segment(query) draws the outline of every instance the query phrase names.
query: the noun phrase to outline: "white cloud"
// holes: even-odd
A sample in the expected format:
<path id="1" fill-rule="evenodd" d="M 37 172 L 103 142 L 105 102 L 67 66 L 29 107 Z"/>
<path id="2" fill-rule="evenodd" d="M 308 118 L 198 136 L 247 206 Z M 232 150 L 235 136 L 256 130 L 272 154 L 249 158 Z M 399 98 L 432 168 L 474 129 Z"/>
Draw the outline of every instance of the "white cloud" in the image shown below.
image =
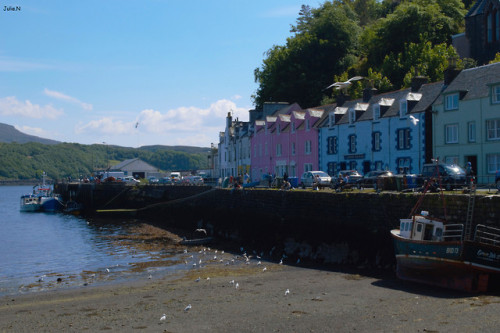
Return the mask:
<path id="1" fill-rule="evenodd" d="M 69 96 L 63 93 L 57 91 L 53 91 L 46 88 L 44 90 L 45 95 L 46 95 L 53 98 L 65 101 L 80 105 L 84 110 L 92 110 L 93 108 L 92 104 L 85 103 L 81 101 L 74 97 Z"/>
<path id="2" fill-rule="evenodd" d="M 135 121 L 125 122 L 120 120 L 116 120 L 110 117 L 105 117 L 98 120 L 93 120 L 86 124 L 77 124 L 74 131 L 78 134 L 89 132 L 95 132 L 99 133 L 116 135 L 127 134 L 132 134 L 134 130 Z"/>
<path id="3" fill-rule="evenodd" d="M 207 146 L 217 138 L 219 132 L 224 130 L 226 117 L 229 111 L 232 113 L 233 119 L 248 120 L 248 110 L 243 108 L 237 107 L 235 103 L 229 100 L 223 99 L 211 104 L 208 108 L 188 107 L 181 107 L 163 112 L 151 109 L 146 109 L 140 112 L 138 116 L 134 119 L 126 120 L 110 117 L 104 117 L 100 119 L 91 121 L 85 124 L 78 124 L 75 129 L 76 134 L 92 133 L 97 134 L 114 135 L 118 136 L 123 135 L 136 135 L 143 138 L 146 136 L 154 137 L 158 144 Z"/>
<path id="4" fill-rule="evenodd" d="M 15 72 L 26 71 L 41 70 L 45 70 L 53 68 L 52 66 L 45 64 L 37 62 L 28 61 L 13 59 L 6 57 L 0 57 L 0 72 Z"/>
<path id="5" fill-rule="evenodd" d="M 276 7 L 263 12 L 261 16 L 267 18 L 289 17 L 297 17 L 301 9 L 301 5 L 290 5 L 292 6 L 288 6 Z"/>
<path id="6" fill-rule="evenodd" d="M 23 101 L 18 101 L 16 97 L 12 96 L 0 98 L 0 114 L 7 116 L 22 116 L 32 118 L 38 118 L 36 119 L 47 118 L 54 119 L 58 117 L 63 114 L 62 109 L 57 109 L 50 105 L 41 106 L 37 104 L 32 104 L 29 100 Z"/>

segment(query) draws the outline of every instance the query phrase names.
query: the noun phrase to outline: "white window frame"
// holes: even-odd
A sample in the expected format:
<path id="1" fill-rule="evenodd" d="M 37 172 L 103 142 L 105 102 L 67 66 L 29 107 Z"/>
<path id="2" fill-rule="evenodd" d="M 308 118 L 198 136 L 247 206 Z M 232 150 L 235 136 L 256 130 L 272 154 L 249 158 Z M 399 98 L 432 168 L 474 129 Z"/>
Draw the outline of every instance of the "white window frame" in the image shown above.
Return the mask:
<path id="1" fill-rule="evenodd" d="M 352 124 L 356 121 L 356 111 L 354 109 L 350 109 L 349 112 L 349 123 Z"/>
<path id="2" fill-rule="evenodd" d="M 500 119 L 491 119 L 486 121 L 486 126 L 487 140 L 500 140 Z"/>
<path id="3" fill-rule="evenodd" d="M 491 90 L 492 94 L 492 102 L 493 104 L 497 104 L 500 103 L 500 85 L 494 85 L 496 86 L 492 86 Z"/>
<path id="4" fill-rule="evenodd" d="M 329 115 L 329 127 L 333 127 L 335 124 L 335 114 L 334 112 L 330 112 Z"/>
<path id="5" fill-rule="evenodd" d="M 400 100 L 400 118 L 402 118 L 406 116 L 408 112 L 408 106 L 406 98 L 405 100 Z"/>
<path id="6" fill-rule="evenodd" d="M 445 125 L 445 143 L 448 144 L 455 144 L 459 142 L 459 131 L 458 124 L 449 124 Z"/>
<path id="7" fill-rule="evenodd" d="M 380 118 L 380 104 L 376 103 L 378 104 L 374 104 L 372 109 L 373 113 L 373 119 L 374 121 L 378 121 Z"/>
<path id="8" fill-rule="evenodd" d="M 459 95 L 458 93 L 454 93 L 445 96 L 445 110 L 447 111 L 454 110 L 458 110 L 459 106 L 458 107 L 459 99 Z"/>
<path id="9" fill-rule="evenodd" d="M 304 166 L 304 172 L 312 171 L 312 163 L 305 163 Z"/>
<path id="10" fill-rule="evenodd" d="M 476 142 L 476 125 L 475 121 L 470 121 L 472 122 L 468 122 L 468 142 Z"/>
<path id="11" fill-rule="evenodd" d="M 305 143 L 305 154 L 307 155 L 311 154 L 312 149 L 311 148 L 311 142 L 310 140 L 306 140 Z"/>
<path id="12" fill-rule="evenodd" d="M 282 146 L 281 144 L 277 144 L 276 147 L 276 156 L 281 156 L 282 154 Z"/>
<path id="13" fill-rule="evenodd" d="M 497 170 L 500 170 L 500 153 L 495 153 L 497 154 L 487 154 L 486 157 L 487 167 L 487 171 L 489 174 L 493 174 L 496 173 Z"/>

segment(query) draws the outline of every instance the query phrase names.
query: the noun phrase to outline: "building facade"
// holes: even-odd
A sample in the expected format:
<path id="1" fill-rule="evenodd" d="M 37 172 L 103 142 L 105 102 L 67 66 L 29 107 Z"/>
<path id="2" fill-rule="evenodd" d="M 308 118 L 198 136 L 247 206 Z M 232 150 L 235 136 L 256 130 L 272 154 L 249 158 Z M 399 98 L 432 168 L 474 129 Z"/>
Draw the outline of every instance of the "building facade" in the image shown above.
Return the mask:
<path id="1" fill-rule="evenodd" d="M 494 173 L 500 169 L 500 63 L 496 63 L 479 67 L 463 70 L 458 75 L 446 88 L 438 99 L 433 103 L 433 139 L 435 156 L 448 163 L 453 163 L 463 166 L 470 162 L 477 175 L 478 182 L 485 184 L 494 182 Z"/>

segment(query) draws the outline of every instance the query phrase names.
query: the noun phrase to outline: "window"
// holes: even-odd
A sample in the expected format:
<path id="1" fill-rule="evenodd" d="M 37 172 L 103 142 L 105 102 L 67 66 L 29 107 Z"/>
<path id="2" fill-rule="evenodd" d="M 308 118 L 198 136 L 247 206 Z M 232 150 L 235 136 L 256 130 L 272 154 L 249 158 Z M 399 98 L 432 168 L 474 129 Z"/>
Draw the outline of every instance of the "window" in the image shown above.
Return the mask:
<path id="1" fill-rule="evenodd" d="M 475 142 L 476 140 L 476 125 L 474 121 L 470 121 L 472 122 L 468 122 L 468 142 Z"/>
<path id="2" fill-rule="evenodd" d="M 280 132 L 280 124 L 277 124 L 277 133 L 279 136 Z"/>
<path id="3" fill-rule="evenodd" d="M 266 141 L 265 146 L 265 153 L 264 151 L 266 157 L 268 154 L 268 144 Z"/>
<path id="4" fill-rule="evenodd" d="M 411 148 L 411 143 L 410 145 L 411 139 L 410 134 L 410 130 L 409 128 L 406 128 L 402 129 L 398 129 L 397 132 L 397 149 L 402 150 Z"/>
<path id="5" fill-rule="evenodd" d="M 458 108 L 458 103 L 459 97 L 458 93 L 454 94 L 451 94 L 446 96 L 445 99 L 445 110 L 457 110 Z"/>
<path id="6" fill-rule="evenodd" d="M 332 136 L 327 138 L 327 153 L 328 155 L 337 154 L 337 138 L 336 136 Z"/>
<path id="7" fill-rule="evenodd" d="M 337 162 L 328 162 L 327 165 L 327 173 L 331 176 L 335 176 L 335 175 L 337 171 Z"/>
<path id="8" fill-rule="evenodd" d="M 497 85 L 492 87 L 492 103 L 500 103 L 500 85 Z"/>
<path id="9" fill-rule="evenodd" d="M 373 105 L 373 120 L 377 121 L 378 119 L 379 121 L 380 115 L 380 104 L 377 104 Z"/>
<path id="10" fill-rule="evenodd" d="M 445 125 L 445 143 L 449 144 L 454 143 L 458 143 L 458 124 L 451 124 L 449 125 Z"/>
<path id="11" fill-rule="evenodd" d="M 312 164 L 310 163 L 305 163 L 304 166 L 304 172 L 312 171 Z"/>
<path id="12" fill-rule="evenodd" d="M 357 162 L 355 161 L 350 161 L 349 164 L 349 169 L 352 170 L 356 170 L 357 166 Z"/>
<path id="13" fill-rule="evenodd" d="M 447 156 L 444 158 L 444 162 L 447 164 L 454 164 L 458 165 L 458 163 L 459 157 L 457 156 Z M 440 171 L 441 173 L 441 170 Z"/>
<path id="14" fill-rule="evenodd" d="M 372 150 L 375 151 L 380 151 L 381 149 L 381 132 L 373 132 L 372 135 Z"/>
<path id="15" fill-rule="evenodd" d="M 281 156 L 282 154 L 282 146 L 281 144 L 277 144 L 276 147 L 276 156 Z"/>
<path id="16" fill-rule="evenodd" d="M 495 32 L 496 40 L 500 40 L 500 11 L 497 11 L 495 17 Z"/>
<path id="17" fill-rule="evenodd" d="M 400 100 L 400 117 L 402 117 L 406 116 L 408 110 L 407 109 L 407 102 L 406 100 L 402 100 L 401 102 Z"/>
<path id="18" fill-rule="evenodd" d="M 356 153 L 356 135 L 349 135 L 348 138 L 349 147 L 348 148 L 349 153 Z"/>
<path id="19" fill-rule="evenodd" d="M 308 119 L 306 119 L 306 130 L 309 131 L 310 129 L 310 120 Z"/>
<path id="20" fill-rule="evenodd" d="M 411 159 L 406 157 L 402 157 L 404 158 L 398 158 L 396 161 L 398 168 L 397 172 L 400 174 L 406 174 L 410 172 L 411 168 Z"/>
<path id="21" fill-rule="evenodd" d="M 488 120 L 486 121 L 487 139 L 490 140 L 499 140 L 500 138 L 500 119 L 496 119 L 492 120 Z"/>
<path id="22" fill-rule="evenodd" d="M 311 154 L 311 142 L 312 141 L 309 140 L 305 141 L 305 154 Z"/>
<path id="23" fill-rule="evenodd" d="M 489 154 L 485 157 L 487 158 L 487 163 L 488 173 L 496 173 L 497 170 L 500 170 L 500 154 Z"/>
<path id="24" fill-rule="evenodd" d="M 296 151 L 296 147 L 295 142 L 292 142 L 291 149 L 291 154 L 294 155 L 295 155 Z"/>
<path id="25" fill-rule="evenodd" d="M 487 42 L 490 43 L 493 41 L 493 14 L 491 13 L 490 12 L 487 16 Z"/>
<path id="26" fill-rule="evenodd" d="M 295 133 L 296 129 L 295 123 L 293 121 L 292 123 L 292 127 L 291 132 L 294 133 Z"/>
<path id="27" fill-rule="evenodd" d="M 333 127 L 335 124 L 335 116 L 334 112 L 330 112 L 329 115 L 329 127 Z"/>
<path id="28" fill-rule="evenodd" d="M 383 162 L 381 161 L 377 161 L 374 163 L 375 169 L 376 170 L 382 170 L 383 168 Z"/>
<path id="29" fill-rule="evenodd" d="M 350 109 L 349 112 L 349 123 L 352 124 L 356 121 L 356 114 L 354 109 Z"/>

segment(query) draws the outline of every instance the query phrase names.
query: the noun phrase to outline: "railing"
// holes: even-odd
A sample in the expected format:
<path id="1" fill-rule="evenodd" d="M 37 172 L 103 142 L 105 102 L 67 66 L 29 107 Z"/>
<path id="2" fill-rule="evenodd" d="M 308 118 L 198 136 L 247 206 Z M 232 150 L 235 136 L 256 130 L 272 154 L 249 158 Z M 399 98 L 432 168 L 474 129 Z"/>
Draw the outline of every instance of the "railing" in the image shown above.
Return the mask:
<path id="1" fill-rule="evenodd" d="M 444 224 L 443 238 L 445 241 L 462 240 L 464 229 L 464 225 L 462 224 L 446 224 L 445 226 Z"/>
<path id="2" fill-rule="evenodd" d="M 475 236 L 474 235 L 474 240 L 479 242 L 482 243 L 496 245 L 496 246 L 500 245 L 500 229 L 480 224 L 479 223 L 476 227 Z"/>

